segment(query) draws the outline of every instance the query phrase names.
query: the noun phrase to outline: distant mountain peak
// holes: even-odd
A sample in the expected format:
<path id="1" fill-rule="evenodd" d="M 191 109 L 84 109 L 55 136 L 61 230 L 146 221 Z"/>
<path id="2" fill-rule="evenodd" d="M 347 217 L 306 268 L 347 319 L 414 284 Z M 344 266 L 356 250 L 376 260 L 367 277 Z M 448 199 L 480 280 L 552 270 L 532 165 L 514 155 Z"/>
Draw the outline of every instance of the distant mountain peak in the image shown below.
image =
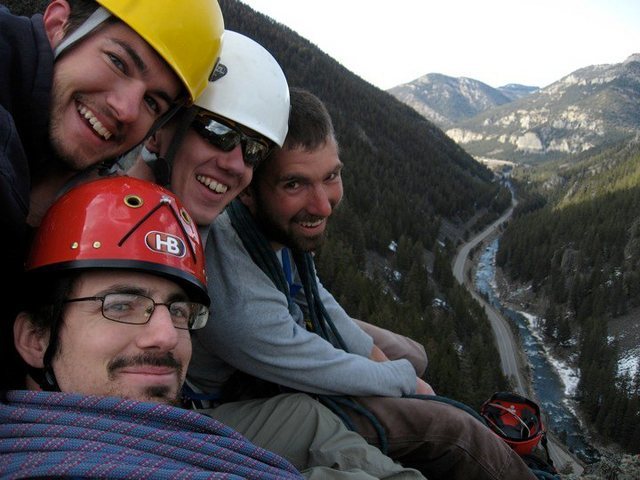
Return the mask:
<path id="1" fill-rule="evenodd" d="M 510 102 L 514 97 L 507 91 L 503 92 L 488 85 L 478 80 L 466 77 L 453 77 L 438 73 L 429 73 L 407 83 L 392 88 L 387 91 L 403 102 L 411 106 L 422 115 L 444 128 L 476 115 L 490 108 Z"/>
<path id="2" fill-rule="evenodd" d="M 591 65 L 574 71 L 543 88 L 510 83 L 496 89 L 474 79 L 450 77 L 439 73 L 431 73 L 387 91 L 442 128 L 466 150 L 474 156 L 513 161 L 539 161 L 548 158 L 572 155 L 590 150 L 604 144 L 633 136 L 640 132 L 640 53 L 634 53 L 620 63 Z"/>
<path id="3" fill-rule="evenodd" d="M 633 62 L 640 62 L 640 53 L 635 53 L 631 55 L 622 63 L 627 64 Z"/>
<path id="4" fill-rule="evenodd" d="M 473 118 L 462 120 L 448 129 L 447 133 L 472 155 L 514 161 L 540 161 L 552 158 L 568 157 L 635 136 L 640 132 L 640 54 L 633 54 L 622 63 L 593 65 L 576 70 L 544 88 L 511 103 L 487 109 Z"/>

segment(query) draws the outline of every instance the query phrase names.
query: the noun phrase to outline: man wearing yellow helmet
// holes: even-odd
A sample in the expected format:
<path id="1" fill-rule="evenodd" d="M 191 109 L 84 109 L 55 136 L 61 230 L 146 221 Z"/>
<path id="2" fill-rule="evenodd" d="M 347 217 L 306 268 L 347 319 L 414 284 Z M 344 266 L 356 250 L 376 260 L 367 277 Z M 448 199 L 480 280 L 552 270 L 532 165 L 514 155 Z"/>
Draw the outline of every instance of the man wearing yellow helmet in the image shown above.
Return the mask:
<path id="1" fill-rule="evenodd" d="M 190 0 L 177 4 L 171 0 L 51 0 L 43 14 L 29 18 L 12 15 L 5 7 L 0 7 L 0 232 L 0 247 L 5 277 L 12 279 L 20 274 L 30 224 L 36 226 L 60 189 L 78 172 L 123 154 L 142 141 L 152 128 L 173 112 L 176 104 L 192 102 L 204 88 L 218 58 L 224 27 L 220 9 L 216 0 Z M 17 288 L 13 291 L 4 289 L 2 299 L 10 318 L 13 313 L 11 306 L 19 292 Z"/>

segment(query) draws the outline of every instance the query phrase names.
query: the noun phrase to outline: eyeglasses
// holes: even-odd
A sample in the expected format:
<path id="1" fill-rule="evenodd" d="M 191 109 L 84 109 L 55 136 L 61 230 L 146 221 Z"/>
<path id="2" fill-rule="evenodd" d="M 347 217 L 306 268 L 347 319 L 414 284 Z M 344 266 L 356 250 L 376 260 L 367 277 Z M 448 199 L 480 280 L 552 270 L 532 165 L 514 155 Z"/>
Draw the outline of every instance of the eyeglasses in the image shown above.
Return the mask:
<path id="1" fill-rule="evenodd" d="M 178 329 L 189 330 L 200 329 L 206 325 L 209 315 L 209 309 L 205 305 L 193 302 L 179 301 L 167 303 L 159 303 L 150 298 L 140 294 L 118 293 L 112 293 L 101 296 L 85 297 L 66 300 L 62 303 L 68 303 L 88 301 L 101 301 L 102 314 L 106 319 L 121 323 L 142 325 L 148 323 L 154 311 L 157 306 L 164 306 L 168 308 L 174 327 Z"/>
<path id="2" fill-rule="evenodd" d="M 271 149 L 270 142 L 262 137 L 253 137 L 246 134 L 237 128 L 227 124 L 220 119 L 205 115 L 198 114 L 192 122 L 192 126 L 197 133 L 211 144 L 225 152 L 231 151 L 239 144 L 241 145 L 244 162 L 249 167 L 254 168 L 266 157 Z"/>

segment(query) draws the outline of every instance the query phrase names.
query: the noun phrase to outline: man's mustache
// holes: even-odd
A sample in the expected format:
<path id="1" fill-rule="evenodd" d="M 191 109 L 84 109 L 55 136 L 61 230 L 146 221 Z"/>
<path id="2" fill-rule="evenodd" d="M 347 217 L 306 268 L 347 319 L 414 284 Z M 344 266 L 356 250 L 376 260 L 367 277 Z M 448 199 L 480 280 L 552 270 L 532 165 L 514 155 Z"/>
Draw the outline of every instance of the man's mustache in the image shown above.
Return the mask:
<path id="1" fill-rule="evenodd" d="M 176 360 L 170 352 L 162 355 L 147 353 L 131 357 L 120 357 L 113 360 L 108 364 L 108 371 L 112 373 L 117 370 L 127 367 L 138 366 L 152 366 L 169 367 L 181 371 L 182 367 L 181 363 Z"/>

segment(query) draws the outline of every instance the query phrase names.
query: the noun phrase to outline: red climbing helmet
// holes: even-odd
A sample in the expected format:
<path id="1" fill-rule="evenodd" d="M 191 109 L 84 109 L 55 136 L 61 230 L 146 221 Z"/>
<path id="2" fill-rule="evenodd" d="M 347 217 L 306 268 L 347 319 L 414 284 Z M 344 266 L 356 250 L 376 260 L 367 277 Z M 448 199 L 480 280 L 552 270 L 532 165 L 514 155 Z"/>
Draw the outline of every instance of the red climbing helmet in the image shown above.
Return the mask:
<path id="1" fill-rule="evenodd" d="M 520 455 L 530 455 L 545 434 L 539 406 L 534 402 L 522 396 L 507 392 L 497 392 L 482 405 L 480 412 L 492 430 L 508 444 Z"/>
<path id="2" fill-rule="evenodd" d="M 46 214 L 35 236 L 26 263 L 26 270 L 30 275 L 64 271 L 103 268 L 128 269 L 162 276 L 179 283 L 193 300 L 208 306 L 210 302 L 206 287 L 204 253 L 195 223 L 176 197 L 169 191 L 155 184 L 134 178 L 121 176 L 92 181 L 71 189 L 56 201 Z"/>

